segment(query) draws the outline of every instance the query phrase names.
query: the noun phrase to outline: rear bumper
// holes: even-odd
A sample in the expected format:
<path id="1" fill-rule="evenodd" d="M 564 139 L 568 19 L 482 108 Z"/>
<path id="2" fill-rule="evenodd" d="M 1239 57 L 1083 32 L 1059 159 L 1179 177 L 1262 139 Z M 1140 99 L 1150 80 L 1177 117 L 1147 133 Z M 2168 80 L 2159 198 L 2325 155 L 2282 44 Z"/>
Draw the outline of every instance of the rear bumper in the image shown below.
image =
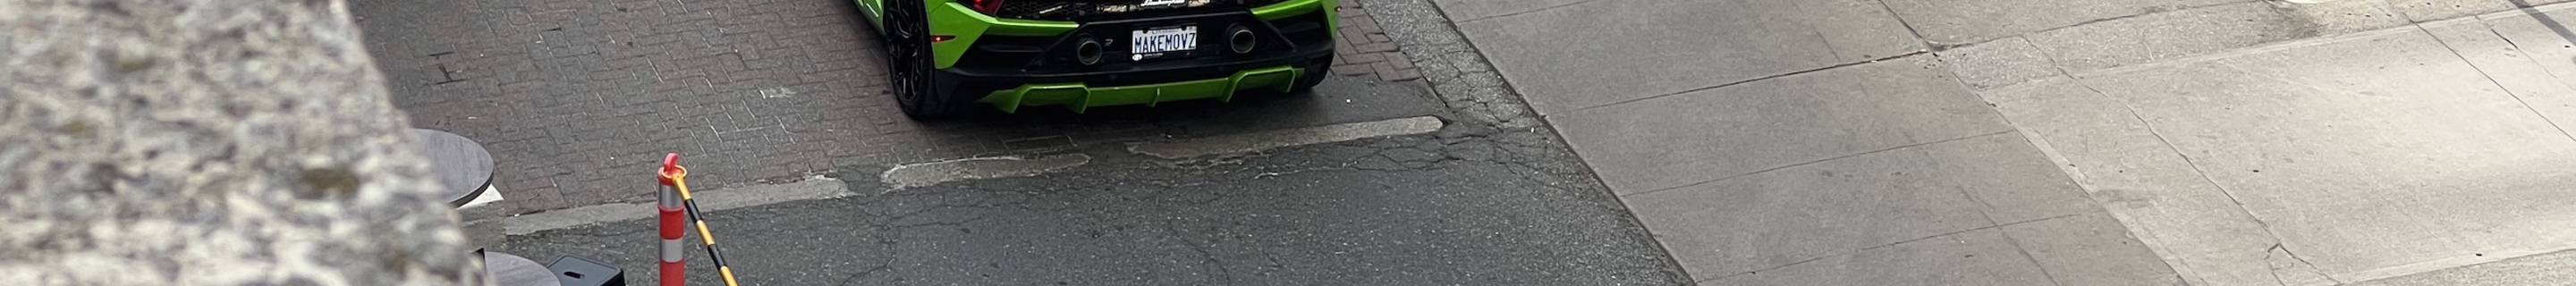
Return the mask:
<path id="1" fill-rule="evenodd" d="M 1331 49 L 1282 57 L 1246 60 L 1199 62 L 1186 65 L 1165 65 L 1150 69 L 1033 74 L 980 73 L 961 69 L 943 69 L 939 73 L 945 83 L 956 83 L 958 94 L 983 95 L 977 102 L 991 104 L 1005 112 L 1016 112 L 1020 106 L 1062 105 L 1075 112 L 1085 112 L 1089 107 L 1140 104 L 1151 106 L 1163 102 L 1211 98 L 1221 101 L 1231 101 L 1236 94 L 1247 91 L 1265 91 L 1288 92 L 1301 79 L 1318 76 L 1322 66 L 1331 64 Z"/>
<path id="2" fill-rule="evenodd" d="M 1141 14 L 1131 18 L 1086 20 L 1043 35 L 983 34 L 936 44 L 959 45 L 958 59 L 936 68 L 937 85 L 958 100 L 992 104 L 1007 112 L 1015 112 L 1020 106 L 1063 105 L 1079 113 L 1093 106 L 1146 104 L 1193 99 L 1231 100 L 1237 91 L 1291 90 L 1299 79 L 1317 76 L 1311 73 L 1331 64 L 1335 31 L 1329 0 L 1292 0 L 1282 4 L 1246 10 L 1204 9 Z M 1183 26 L 1199 28 L 1198 49 L 1154 55 L 1129 55 L 1124 46 L 1132 32 Z M 1077 43 L 1099 39 L 1112 40 L 1117 48 L 1106 49 L 1099 55 L 1106 60 L 1088 64 L 1077 62 Z M 1220 36 L 1229 29 L 1245 29 L 1257 37 L 1248 51 L 1234 53 Z"/>
<path id="3" fill-rule="evenodd" d="M 984 46 L 989 41 L 1010 41 L 1012 37 L 1048 37 L 1061 36 L 1082 28 L 1086 24 L 1079 22 L 997 18 L 980 13 L 953 1 L 938 1 L 929 6 L 930 34 L 956 37 L 952 40 L 932 44 L 935 67 L 945 69 L 957 64 L 980 46 Z M 1264 21 L 1270 21 L 1301 17 L 1314 17 L 1321 20 L 1327 31 L 1326 37 L 1331 37 L 1330 28 L 1339 26 L 1336 8 L 1341 0 L 1287 0 L 1280 3 L 1252 8 L 1245 12 Z"/>

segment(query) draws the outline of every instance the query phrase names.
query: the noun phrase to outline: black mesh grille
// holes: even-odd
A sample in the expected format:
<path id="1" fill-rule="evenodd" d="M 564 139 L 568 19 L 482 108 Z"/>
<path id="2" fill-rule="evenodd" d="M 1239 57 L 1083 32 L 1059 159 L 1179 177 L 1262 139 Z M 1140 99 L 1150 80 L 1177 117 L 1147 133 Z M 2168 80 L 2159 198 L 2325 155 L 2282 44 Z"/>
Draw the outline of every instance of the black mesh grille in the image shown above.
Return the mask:
<path id="1" fill-rule="evenodd" d="M 1143 0 L 1005 0 L 993 13 L 995 17 L 1022 19 L 1067 21 L 1088 17 L 1189 8 L 1243 7 L 1257 7 L 1281 3 L 1289 0 L 1183 0 L 1178 4 L 1171 4 L 1152 6 L 1142 6 Z"/>

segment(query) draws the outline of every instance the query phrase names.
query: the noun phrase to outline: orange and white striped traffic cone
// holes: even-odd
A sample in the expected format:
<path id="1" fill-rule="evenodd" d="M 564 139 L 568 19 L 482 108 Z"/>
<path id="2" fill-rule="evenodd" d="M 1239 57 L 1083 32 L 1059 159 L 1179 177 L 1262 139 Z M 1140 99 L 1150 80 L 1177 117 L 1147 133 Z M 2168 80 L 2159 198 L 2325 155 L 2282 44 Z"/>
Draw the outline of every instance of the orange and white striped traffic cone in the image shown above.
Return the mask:
<path id="1" fill-rule="evenodd" d="M 688 224 L 694 224 L 711 261 L 715 264 L 726 286 L 738 286 L 735 276 L 721 254 L 714 240 L 700 208 L 696 206 L 685 180 L 687 172 L 685 168 L 678 165 L 678 154 L 671 153 L 666 156 L 663 168 L 659 173 L 661 182 L 664 186 L 663 200 L 659 207 L 662 212 L 663 237 L 664 241 L 663 268 L 664 285 L 669 286 L 681 285 L 685 278 L 681 274 L 681 255 L 676 242 L 684 233 L 677 230 L 682 228 L 680 223 L 673 222 L 675 216 L 671 210 L 674 201 L 670 199 L 675 192 L 678 205 L 686 214 Z"/>
<path id="2" fill-rule="evenodd" d="M 678 165 L 678 154 L 672 153 L 667 155 L 658 176 L 661 185 L 658 203 L 659 229 L 661 241 L 659 272 L 660 281 L 662 286 L 678 286 L 685 285 L 685 249 L 682 240 L 686 233 L 686 223 L 688 218 L 685 212 L 684 201 L 677 188 L 677 180 L 686 175 L 686 170 Z"/>

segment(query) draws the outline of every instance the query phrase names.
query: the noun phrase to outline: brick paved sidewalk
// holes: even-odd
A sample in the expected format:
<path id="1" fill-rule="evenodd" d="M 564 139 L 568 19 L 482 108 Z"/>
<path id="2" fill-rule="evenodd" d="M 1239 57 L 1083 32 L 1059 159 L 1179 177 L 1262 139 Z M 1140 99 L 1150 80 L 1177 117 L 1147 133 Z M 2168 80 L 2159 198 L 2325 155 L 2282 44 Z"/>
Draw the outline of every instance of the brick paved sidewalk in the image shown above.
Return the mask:
<path id="1" fill-rule="evenodd" d="M 712 189 L 749 183 L 796 180 L 837 166 L 916 162 L 1005 152 L 1037 146 L 1112 142 L 1172 133 L 1149 119 L 1031 123 L 917 122 L 904 118 L 883 88 L 875 35 L 858 18 L 855 5 L 846 1 L 568 1 L 466 0 L 458 1 L 352 1 L 371 53 L 387 75 L 396 106 L 410 113 L 415 126 L 449 131 L 478 140 L 495 154 L 498 181 L 520 213 L 610 202 L 649 200 L 650 172 L 663 152 L 683 152 L 700 188 Z M 1421 76 L 1357 3 L 1345 3 L 1339 74 L 1402 82 Z"/>

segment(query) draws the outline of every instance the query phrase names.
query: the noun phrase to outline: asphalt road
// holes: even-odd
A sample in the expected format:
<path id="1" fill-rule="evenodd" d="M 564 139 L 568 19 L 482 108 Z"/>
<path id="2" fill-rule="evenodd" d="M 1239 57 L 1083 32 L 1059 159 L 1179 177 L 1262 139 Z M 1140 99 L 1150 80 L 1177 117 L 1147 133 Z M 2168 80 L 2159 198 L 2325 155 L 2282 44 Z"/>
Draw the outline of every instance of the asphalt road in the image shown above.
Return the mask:
<path id="1" fill-rule="evenodd" d="M 1672 285 L 1688 281 L 1618 202 L 1545 129 L 1498 130 L 1476 124 L 1450 124 L 1438 132 L 1285 148 L 1248 154 L 1173 160 L 1141 155 L 1113 146 L 1053 153 L 1090 155 L 1090 163 L 1032 177 L 974 180 L 898 189 L 876 180 L 885 167 L 849 166 L 833 174 L 858 196 L 760 206 L 708 213 L 723 251 L 746 285 Z M 656 237 L 650 220 L 631 220 L 517 236 L 507 253 L 578 254 L 628 267 L 630 285 L 650 285 Z M 692 250 L 692 284 L 718 284 L 703 253 Z"/>
<path id="2" fill-rule="evenodd" d="M 351 5 L 388 80 L 396 106 L 410 114 L 412 124 L 471 137 L 494 151 L 499 183 L 522 219 L 650 200 L 652 162 L 665 152 L 682 152 L 702 195 L 750 194 L 750 188 L 793 185 L 814 176 L 835 178 L 852 196 L 751 206 L 708 212 L 726 256 L 749 285 L 1202 285 L 1279 284 L 1366 285 L 1665 285 L 1690 283 L 1681 271 L 1553 131 L 1538 122 L 1437 13 L 1413 1 L 1378 12 L 1358 1 L 1344 1 L 1341 55 L 1333 76 L 1311 93 L 1245 100 L 1099 108 L 1080 115 L 1049 107 L 968 120 L 918 121 L 902 118 L 884 92 L 874 42 L 847 1 L 752 1 L 744 2 L 475 0 L 448 2 L 358 2 Z M 1438 132 L 1289 147 L 1205 158 L 1167 159 L 1129 152 L 1129 145 L 1434 115 L 1447 123 Z M 610 220 L 585 226 L 533 230 L 500 250 L 546 262 L 569 253 L 627 268 L 631 285 L 651 285 L 658 240 L 649 220 Z M 877 178 L 895 166 L 975 157 L 1089 155 L 1087 163 L 1030 177 L 972 180 L 897 189 Z M 716 285 L 710 261 L 692 247 L 693 284 Z M 1394 15 L 1383 29 L 1371 15 Z M 1449 37 L 1413 36 L 1436 31 Z"/>
<path id="3" fill-rule="evenodd" d="M 888 165 L 1091 146 L 1144 139 L 1417 116 L 1440 110 L 1441 102 L 1423 91 L 1422 76 L 1356 2 L 1345 6 L 1334 79 L 1316 96 L 1273 102 L 1229 104 L 1189 103 L 1153 108 L 1130 107 L 1093 109 L 1090 115 L 1075 115 L 1060 108 L 1027 108 L 1022 114 L 967 121 L 917 121 L 904 118 L 885 89 L 878 39 L 846 0 L 667 1 L 466 0 L 462 1 L 356 1 L 348 7 L 363 30 L 368 50 L 385 76 L 394 106 L 408 113 L 413 126 L 451 132 L 478 141 L 494 154 L 497 188 L 512 191 L 505 203 L 521 214 L 608 203 L 650 201 L 653 194 L 630 178 L 651 172 L 665 152 L 690 155 L 705 188 L 727 188 L 791 180 L 848 165 Z"/>
<path id="4" fill-rule="evenodd" d="M 444 80 L 500 61 L 534 57 L 533 73 L 502 70 L 490 91 L 542 91 L 535 109 L 575 106 L 570 117 L 494 112 L 432 96 L 397 96 L 397 105 L 447 107 L 415 120 L 528 147 L 499 158 L 588 160 L 602 151 L 545 149 L 592 135 L 690 129 L 692 141 L 618 149 L 605 164 L 573 163 L 550 168 L 632 165 L 618 155 L 679 145 L 734 159 L 709 165 L 739 186 L 787 170 L 828 170 L 849 196 L 716 211 L 719 231 L 748 280 L 761 284 L 1132 284 L 1527 285 L 1705 284 L 1726 285 L 2555 285 L 2564 275 L 2547 270 L 2568 256 L 2557 193 L 2568 185 L 2558 159 L 2572 153 L 2563 76 L 2565 50 L 2539 49 L 2571 39 L 2560 27 L 2570 3 L 2462 18 L 2516 7 L 2497 1 L 2184 1 L 1735 1 L 1696 3 L 1542 0 L 1355 0 L 1345 37 L 1376 56 L 1345 56 L 1376 75 L 1346 74 L 1315 94 L 1278 100 L 928 123 L 892 120 L 875 83 L 830 81 L 873 74 L 866 61 L 841 58 L 866 37 L 764 25 L 850 27 L 812 4 L 627 2 L 567 8 L 560 4 L 464 6 L 512 25 L 487 27 L 532 50 L 448 63 L 436 47 L 409 48 L 412 90 L 465 90 Z M 1234 157 L 1173 160 L 1132 155 L 1124 145 L 1424 115 L 1447 121 L 1442 132 L 1270 150 Z M 979 156 L 1074 154 L 1084 164 L 1039 175 L 896 189 L 876 180 L 889 166 Z M 597 256 L 643 271 L 654 247 L 642 220 L 534 232 L 509 252 Z M 586 107 L 599 88 L 508 77 L 594 82 L 601 51 L 609 66 L 653 67 L 650 104 Z M 554 188 L 568 204 L 619 201 L 614 172 L 581 169 L 509 185 Z M 715 118 L 683 124 L 617 124 L 618 116 L 665 113 Z M 590 23 L 655 23 L 635 37 L 646 60 L 632 60 L 614 26 Z M 1588 44 L 1658 38 L 1656 48 L 1602 49 Z M 549 133 L 489 132 L 536 122 Z M 603 42 L 580 37 L 597 28 L 610 32 Z M 627 17 L 631 7 L 670 18 Z"/>

